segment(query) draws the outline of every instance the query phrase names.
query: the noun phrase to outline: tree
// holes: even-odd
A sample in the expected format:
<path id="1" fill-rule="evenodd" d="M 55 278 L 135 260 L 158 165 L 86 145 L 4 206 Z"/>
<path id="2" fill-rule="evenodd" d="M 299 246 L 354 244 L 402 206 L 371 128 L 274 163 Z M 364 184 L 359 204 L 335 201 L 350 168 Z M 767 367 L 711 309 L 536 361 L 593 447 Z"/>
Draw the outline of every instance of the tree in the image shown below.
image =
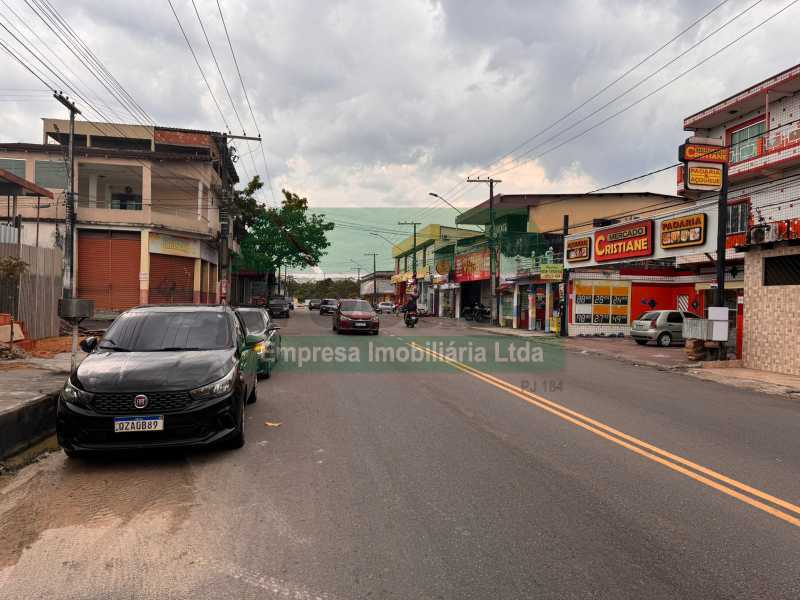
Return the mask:
<path id="1" fill-rule="evenodd" d="M 224 205 L 240 228 L 250 228 L 265 211 L 263 206 L 258 204 L 255 195 L 264 185 L 259 176 L 255 175 L 245 187 L 241 190 L 234 190 L 232 199 Z"/>
<path id="2" fill-rule="evenodd" d="M 334 228 L 334 224 L 325 220 L 324 215 L 308 214 L 308 200 L 283 189 L 284 198 L 280 208 L 262 208 L 248 227 L 241 244 L 241 253 L 234 265 L 237 270 L 245 269 L 263 273 L 273 272 L 282 267 L 301 267 L 317 265 L 330 245 L 326 233 Z"/>

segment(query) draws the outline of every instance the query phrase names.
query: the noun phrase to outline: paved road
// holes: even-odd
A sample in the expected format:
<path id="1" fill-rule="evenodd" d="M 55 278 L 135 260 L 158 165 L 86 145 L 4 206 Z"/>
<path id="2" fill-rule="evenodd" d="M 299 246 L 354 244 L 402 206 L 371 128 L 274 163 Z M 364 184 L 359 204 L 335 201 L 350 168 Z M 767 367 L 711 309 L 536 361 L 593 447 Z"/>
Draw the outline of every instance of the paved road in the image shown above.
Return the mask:
<path id="1" fill-rule="evenodd" d="M 301 369 L 287 363 L 259 387 L 260 399 L 247 413 L 247 447 L 238 451 L 194 452 L 89 462 L 69 461 L 57 453 L 0 482 L 0 598 L 328 598 L 593 598 L 626 599 L 799 598 L 800 590 L 800 403 L 597 357 L 562 353 L 557 343 L 542 343 L 542 355 L 524 363 L 482 362 L 475 355 L 483 342 L 461 326 L 424 322 L 412 332 L 387 315 L 380 337 L 341 339 L 361 351 L 361 364 L 327 361 L 322 353 Z M 471 347 L 474 361 L 403 363 L 369 360 L 370 345 L 397 350 L 413 342 L 451 358 L 448 348 Z M 297 311 L 283 328 L 289 347 L 330 345 L 329 320 Z M 486 349 L 508 359 L 510 338 L 491 337 Z"/>

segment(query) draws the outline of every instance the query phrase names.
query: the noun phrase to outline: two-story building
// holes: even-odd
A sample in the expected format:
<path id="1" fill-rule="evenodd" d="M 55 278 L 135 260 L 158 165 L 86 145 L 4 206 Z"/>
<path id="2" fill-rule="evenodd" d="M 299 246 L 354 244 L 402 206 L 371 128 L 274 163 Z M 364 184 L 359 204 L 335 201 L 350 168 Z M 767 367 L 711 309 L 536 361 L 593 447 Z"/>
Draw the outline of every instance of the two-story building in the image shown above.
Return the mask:
<path id="1" fill-rule="evenodd" d="M 74 150 L 77 225 L 74 243 L 77 297 L 94 300 L 98 311 L 119 311 L 142 303 L 217 302 L 221 261 L 225 265 L 234 246 L 228 222 L 220 226 L 220 207 L 238 178 L 225 136 L 221 133 L 166 127 L 78 121 L 75 125 Z M 33 245 L 37 230 L 39 246 L 63 246 L 66 191 L 68 187 L 67 149 L 69 122 L 56 119 L 43 119 L 43 143 L 0 143 L 0 167 L 53 192 L 54 200 L 43 202 L 19 202 L 23 243 Z M 9 207 L 1 206 L 0 217 L 7 214 Z"/>
<path id="2" fill-rule="evenodd" d="M 684 119 L 684 128 L 698 136 L 722 139 L 730 148 L 726 267 L 729 275 L 734 274 L 734 284 L 726 283 L 726 300 L 742 327 L 742 354 L 745 366 L 800 375 L 800 227 L 800 64 L 752 86 Z M 691 259 L 700 262 L 710 260 L 713 256 Z"/>

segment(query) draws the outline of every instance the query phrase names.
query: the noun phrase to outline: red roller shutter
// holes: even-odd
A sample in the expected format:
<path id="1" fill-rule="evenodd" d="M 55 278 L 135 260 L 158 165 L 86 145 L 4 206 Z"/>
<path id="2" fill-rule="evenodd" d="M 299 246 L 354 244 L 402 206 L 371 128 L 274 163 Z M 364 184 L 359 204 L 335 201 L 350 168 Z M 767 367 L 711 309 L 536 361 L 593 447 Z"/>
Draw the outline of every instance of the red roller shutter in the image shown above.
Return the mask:
<path id="1" fill-rule="evenodd" d="M 158 304 L 193 303 L 193 284 L 195 259 L 191 258 L 158 254 L 150 254 L 150 303 Z"/>
<path id="2" fill-rule="evenodd" d="M 78 297 L 94 300 L 96 309 L 113 310 L 123 310 L 139 304 L 140 233 L 136 232 L 104 231 L 93 230 L 78 230 L 78 262 L 77 289 Z"/>

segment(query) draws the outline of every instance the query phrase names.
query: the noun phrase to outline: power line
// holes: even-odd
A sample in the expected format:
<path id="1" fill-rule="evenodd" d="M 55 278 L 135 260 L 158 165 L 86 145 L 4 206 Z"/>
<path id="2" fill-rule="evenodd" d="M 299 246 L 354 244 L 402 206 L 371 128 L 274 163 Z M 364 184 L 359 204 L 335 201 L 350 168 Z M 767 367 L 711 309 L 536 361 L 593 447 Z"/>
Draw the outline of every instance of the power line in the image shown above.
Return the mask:
<path id="1" fill-rule="evenodd" d="M 202 67 L 192 46 L 173 5 L 172 0 L 167 0 L 169 4 L 181 32 L 198 69 L 225 126 L 226 130 L 230 133 L 230 128 L 228 123 L 215 96 Z"/>

